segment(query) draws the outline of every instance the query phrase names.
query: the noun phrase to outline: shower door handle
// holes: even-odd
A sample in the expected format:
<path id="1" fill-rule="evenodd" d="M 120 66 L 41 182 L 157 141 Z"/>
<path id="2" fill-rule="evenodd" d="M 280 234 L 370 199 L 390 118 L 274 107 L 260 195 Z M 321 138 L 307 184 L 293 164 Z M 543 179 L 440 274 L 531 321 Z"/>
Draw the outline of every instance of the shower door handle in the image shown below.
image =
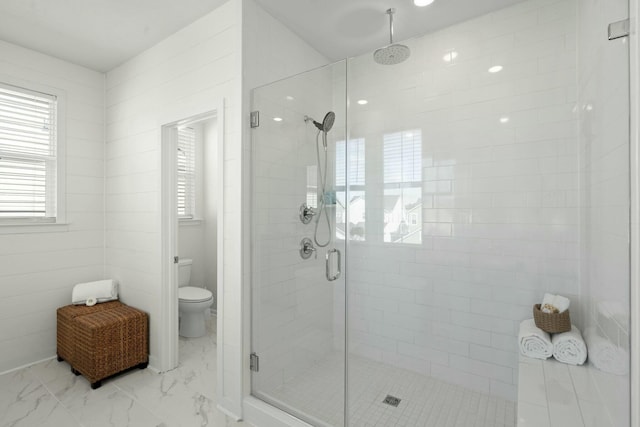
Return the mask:
<path id="1" fill-rule="evenodd" d="M 341 275 L 341 254 L 339 250 L 334 248 L 327 251 L 326 256 L 326 277 L 328 281 L 334 281 L 338 279 Z M 331 275 L 331 255 L 335 253 L 337 256 L 337 271 L 335 275 Z"/>

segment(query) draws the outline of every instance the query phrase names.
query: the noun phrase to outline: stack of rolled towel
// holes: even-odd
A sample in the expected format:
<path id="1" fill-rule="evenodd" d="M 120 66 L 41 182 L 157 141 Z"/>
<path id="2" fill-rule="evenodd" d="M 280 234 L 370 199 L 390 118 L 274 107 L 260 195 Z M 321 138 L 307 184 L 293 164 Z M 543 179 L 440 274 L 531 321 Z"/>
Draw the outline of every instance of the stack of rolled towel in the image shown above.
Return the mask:
<path id="1" fill-rule="evenodd" d="M 563 363 L 574 365 L 581 365 L 586 361 L 587 355 L 587 348 L 584 340 L 578 328 L 572 325 L 570 331 L 551 335 L 536 326 L 534 319 L 528 319 L 521 322 L 518 340 L 521 353 L 525 356 L 533 358 L 546 359 L 552 356 L 557 360 Z M 540 310 L 549 313 L 561 313 L 569 308 L 569 299 L 555 295 L 545 294 Z"/>
<path id="2" fill-rule="evenodd" d="M 118 285 L 116 281 L 111 279 L 103 280 L 77 284 L 74 287 L 72 293 L 72 304 L 77 305 L 92 305 L 99 303 L 110 301 L 118 299 Z"/>

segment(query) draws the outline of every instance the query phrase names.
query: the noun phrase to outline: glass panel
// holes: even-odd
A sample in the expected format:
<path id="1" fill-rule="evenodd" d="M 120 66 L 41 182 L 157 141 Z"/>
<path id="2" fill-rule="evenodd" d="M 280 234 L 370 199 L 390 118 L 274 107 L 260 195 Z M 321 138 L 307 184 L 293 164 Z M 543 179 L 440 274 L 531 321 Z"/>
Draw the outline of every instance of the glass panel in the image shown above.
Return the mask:
<path id="1" fill-rule="evenodd" d="M 337 256 L 345 257 L 345 149 L 346 65 L 344 61 L 253 90 L 252 109 L 260 112 L 260 126 L 252 131 L 253 156 L 252 241 L 252 351 L 259 356 L 259 372 L 252 372 L 252 394 L 314 425 L 344 426 L 344 410 L 345 364 L 344 359 L 345 325 L 344 270 L 337 280 L 328 281 L 338 274 Z M 305 224 L 300 219 L 301 206 L 305 202 L 314 214 L 309 223 Z M 303 237 L 315 248 L 306 260 L 301 257 L 300 249 Z M 335 113 L 335 121 L 329 130 L 330 120 L 329 112 Z M 345 269 L 344 257 L 340 264 Z"/>
<path id="2" fill-rule="evenodd" d="M 589 390 L 594 390 L 593 403 L 589 402 L 589 415 L 593 424 L 619 426 L 630 425 L 630 277 L 629 237 L 630 231 L 629 167 L 630 149 L 629 126 L 629 41 L 628 37 L 609 41 L 605 34 L 609 24 L 629 17 L 629 2 L 625 0 L 604 0 L 597 2 L 579 2 L 579 20 L 587 24 L 579 26 L 578 43 L 579 59 L 578 76 L 579 147 L 581 178 L 580 182 L 581 194 L 581 267 L 580 298 L 584 307 L 579 322 L 590 353 L 582 377 L 589 380 Z M 574 319 L 573 304 L 570 318 Z"/>
<path id="3" fill-rule="evenodd" d="M 610 47 L 604 34 L 607 23 L 624 18 L 624 13 L 607 12 L 606 23 L 600 15 L 609 1 L 583 2 L 563 0 L 549 4 L 530 0 L 403 42 L 411 49 L 411 58 L 397 65 L 378 65 L 370 53 L 349 60 L 349 135 L 365 140 L 363 184 L 348 182 L 345 200 L 366 199 L 365 240 L 348 240 L 348 421 L 351 426 L 373 425 L 384 417 L 384 425 L 515 425 L 519 355 L 516 343 L 520 321 L 531 318 L 532 304 L 540 302 L 545 292 L 571 297 L 571 318 L 582 327 L 594 326 L 598 333 L 620 338 L 614 345 L 626 351 L 628 318 L 608 321 L 596 308 L 604 300 L 626 301 L 628 294 L 628 216 L 627 165 L 613 163 L 627 159 L 627 77 L 615 73 L 625 69 L 622 41 Z M 590 266 L 592 307 L 580 306 L 585 285 L 580 273 L 581 244 L 592 244 Z M 586 203 L 597 201 L 588 216 L 581 220 L 581 172 L 594 174 L 586 178 L 593 186 Z M 599 374 L 600 387 L 618 391 L 626 403 L 625 381 Z M 579 225 L 590 223 L 593 241 L 583 242 Z M 581 154 L 593 156 L 593 170 L 581 171 Z M 578 39 L 578 19 L 584 19 L 589 33 Z M 602 395 L 605 411 L 622 412 Z M 401 399 L 397 409 L 385 402 L 387 395 Z M 579 110 L 593 117 L 578 127 Z M 579 93 L 587 87 L 585 103 L 576 108 Z M 580 127 L 595 141 L 581 140 Z M 623 303 L 608 307 L 623 315 Z M 603 76 L 612 76 L 606 86 L 597 81 Z M 592 312 L 593 320 L 585 323 L 584 314 Z M 580 65 L 577 58 L 594 61 Z M 582 72 L 585 82 L 575 81 Z M 579 48 L 589 53 L 576 55 Z"/>

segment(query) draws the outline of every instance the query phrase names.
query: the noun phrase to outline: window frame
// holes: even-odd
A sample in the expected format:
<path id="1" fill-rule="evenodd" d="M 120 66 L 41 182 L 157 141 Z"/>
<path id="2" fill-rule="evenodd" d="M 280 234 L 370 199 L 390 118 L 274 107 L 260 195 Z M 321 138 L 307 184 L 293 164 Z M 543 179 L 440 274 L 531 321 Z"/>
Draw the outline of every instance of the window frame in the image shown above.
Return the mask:
<path id="1" fill-rule="evenodd" d="M 66 128 L 66 92 L 60 89 L 43 84 L 0 76 L 0 85 L 6 87 L 11 90 L 20 91 L 27 94 L 33 92 L 56 98 L 56 113 L 55 117 L 56 133 L 56 186 L 55 190 L 56 200 L 55 206 L 57 210 L 54 217 L 35 217 L 31 216 L 21 217 L 0 217 L 0 234 L 7 234 L 56 230 L 60 226 L 67 226 L 66 204 L 67 200 L 66 193 L 66 147 L 67 143 Z"/>

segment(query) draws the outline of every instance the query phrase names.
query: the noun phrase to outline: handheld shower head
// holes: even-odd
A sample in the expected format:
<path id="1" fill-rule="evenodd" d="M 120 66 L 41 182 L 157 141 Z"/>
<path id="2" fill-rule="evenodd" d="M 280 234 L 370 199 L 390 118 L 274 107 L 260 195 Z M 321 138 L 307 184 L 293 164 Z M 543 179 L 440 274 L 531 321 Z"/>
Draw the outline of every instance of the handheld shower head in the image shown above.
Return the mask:
<path id="1" fill-rule="evenodd" d="M 321 124 L 309 116 L 305 116 L 305 121 L 312 121 L 315 126 L 321 131 L 327 133 L 331 130 L 335 121 L 335 112 L 329 111 L 325 116 Z"/>
<path id="2" fill-rule="evenodd" d="M 332 128 L 335 121 L 335 113 L 331 111 L 329 111 L 325 116 L 322 123 L 322 129 L 320 129 L 324 132 L 329 132 Z"/>

